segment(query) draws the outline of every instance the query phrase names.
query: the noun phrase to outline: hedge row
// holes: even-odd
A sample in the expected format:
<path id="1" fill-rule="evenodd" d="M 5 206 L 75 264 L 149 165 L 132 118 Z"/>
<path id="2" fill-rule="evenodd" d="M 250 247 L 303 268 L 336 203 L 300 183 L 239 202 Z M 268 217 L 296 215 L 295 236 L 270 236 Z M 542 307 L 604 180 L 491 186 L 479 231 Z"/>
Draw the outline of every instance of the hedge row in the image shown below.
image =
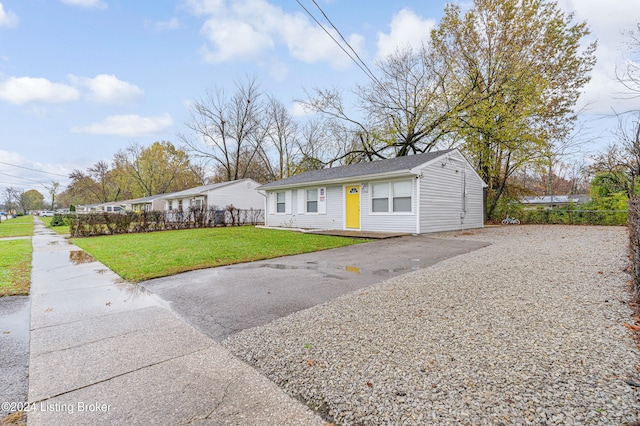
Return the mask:
<path id="1" fill-rule="evenodd" d="M 109 213 L 99 213 L 79 214 L 70 218 L 70 233 L 72 237 L 80 237 L 134 233 L 142 233 L 158 231 L 201 228 L 220 226 L 231 226 L 256 225 L 264 223 L 264 210 L 241 210 L 229 205 L 225 210 L 193 207 L 187 210 L 153 211 Z"/>
<path id="2" fill-rule="evenodd" d="M 576 210 L 566 209 L 564 210 L 554 209 L 548 210 L 523 210 L 517 214 L 517 218 L 524 224 L 559 224 L 582 225 L 606 225 L 623 226 L 627 224 L 627 211 L 619 210 Z"/>

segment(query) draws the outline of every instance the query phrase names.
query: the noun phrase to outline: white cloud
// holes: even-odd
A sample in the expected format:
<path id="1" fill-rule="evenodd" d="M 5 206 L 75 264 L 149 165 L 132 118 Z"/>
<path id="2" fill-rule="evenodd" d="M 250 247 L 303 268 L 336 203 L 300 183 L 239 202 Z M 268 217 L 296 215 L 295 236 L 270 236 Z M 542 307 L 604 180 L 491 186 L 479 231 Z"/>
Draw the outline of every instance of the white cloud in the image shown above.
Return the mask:
<path id="1" fill-rule="evenodd" d="M 144 117 L 137 115 L 120 115 L 110 116 L 101 122 L 92 124 L 85 126 L 76 126 L 71 129 L 72 133 L 103 135 L 110 135 L 128 137 L 141 137 L 154 135 L 164 130 L 173 125 L 173 121 L 169 113 L 165 113 L 161 115 L 153 117 Z"/>
<path id="2" fill-rule="evenodd" d="M 107 3 L 100 0 L 59 0 L 63 3 L 72 6 L 76 6 L 89 9 L 107 9 Z"/>
<path id="3" fill-rule="evenodd" d="M 145 28 L 150 29 L 157 32 L 162 32 L 176 30 L 182 27 L 181 23 L 178 19 L 174 17 L 166 21 L 159 21 L 153 22 L 149 21 L 145 21 Z"/>
<path id="4" fill-rule="evenodd" d="M 69 78 L 74 85 L 87 88 L 90 91 L 89 98 L 97 102 L 113 104 L 123 104 L 134 101 L 143 95 L 143 91 L 138 87 L 125 81 L 119 80 L 115 75 L 101 74 L 93 78 L 81 77 L 70 75 Z"/>
<path id="5" fill-rule="evenodd" d="M 237 60 L 258 60 L 274 56 L 277 49 L 281 46 L 286 48 L 291 56 L 303 62 L 312 63 L 326 62 L 337 68 L 343 68 L 350 65 L 350 60 L 322 29 L 312 23 L 301 13 L 288 13 L 265 0 L 191 0 L 187 2 L 193 14 L 206 18 L 201 30 L 208 43 L 202 50 L 203 57 L 209 62 L 216 63 Z M 363 38 L 355 34 L 345 36 L 360 55 L 363 51 Z M 339 39 L 338 35 L 334 33 L 334 38 Z"/>
<path id="6" fill-rule="evenodd" d="M 574 22 L 586 21 L 591 31 L 589 41 L 597 40 L 598 44 L 596 53 L 597 63 L 591 75 L 591 81 L 585 88 L 585 93 L 580 101 L 582 105 L 587 104 L 587 112 L 595 114 L 612 114 L 613 110 L 620 112 L 640 107 L 640 99 L 629 99 L 628 92 L 616 79 L 616 72 L 623 72 L 631 53 L 627 44 L 630 40 L 624 33 L 636 27 L 640 13 L 640 2 L 631 2 L 627 0 L 609 0 L 605 2 L 598 0 L 560 0 L 559 5 L 565 12 L 574 12 Z"/>
<path id="7" fill-rule="evenodd" d="M 436 23 L 433 19 L 423 19 L 409 9 L 405 8 L 393 16 L 390 25 L 390 32 L 386 34 L 382 32 L 378 32 L 377 36 L 378 40 L 377 45 L 378 51 L 376 57 L 380 60 L 393 53 L 399 48 L 405 47 L 420 48 L 423 43 L 427 43 L 430 37 L 430 31 L 435 27 Z"/>
<path id="8" fill-rule="evenodd" d="M 292 106 L 289 108 L 289 112 L 295 117 L 304 117 L 312 114 L 302 103 L 298 102 L 294 102 Z"/>
<path id="9" fill-rule="evenodd" d="M 68 77 L 70 84 L 56 83 L 44 78 L 24 77 L 11 77 L 0 83 L 0 99 L 19 105 L 32 102 L 59 103 L 78 101 L 81 97 L 81 90 L 87 90 L 86 97 L 92 101 L 111 104 L 125 104 L 136 100 L 143 95 L 142 89 L 130 83 L 120 80 L 115 75 L 101 74 L 93 78 L 70 75 Z"/>
<path id="10" fill-rule="evenodd" d="M 2 3 L 0 3 L 0 28 L 4 27 L 9 28 L 17 27 L 19 20 L 18 16 L 14 13 L 10 11 L 5 11 Z"/>
<path id="11" fill-rule="evenodd" d="M 68 85 L 59 83 L 54 83 L 44 78 L 22 77 L 12 77 L 0 83 L 0 98 L 11 103 L 20 105 L 31 102 L 60 103 L 74 101 L 80 98 L 80 94 L 78 90 Z"/>

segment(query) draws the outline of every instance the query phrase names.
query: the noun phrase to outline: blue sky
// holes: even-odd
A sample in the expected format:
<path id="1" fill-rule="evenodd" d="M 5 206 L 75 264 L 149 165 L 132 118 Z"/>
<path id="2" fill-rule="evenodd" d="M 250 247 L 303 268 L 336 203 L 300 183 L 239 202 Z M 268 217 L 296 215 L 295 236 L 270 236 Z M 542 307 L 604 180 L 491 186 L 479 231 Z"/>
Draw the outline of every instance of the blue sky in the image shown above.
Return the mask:
<path id="1" fill-rule="evenodd" d="M 110 161 L 114 153 L 134 142 L 146 145 L 160 139 L 180 144 L 177 134 L 186 132 L 190 103 L 203 97 L 207 89 L 224 88 L 233 92 L 233 81 L 256 76 L 264 92 L 275 96 L 293 109 L 295 98 L 304 98 L 304 89 L 339 87 L 347 89 L 367 78 L 293 0 L 0 0 L 0 193 L 6 186 L 43 190 L 42 184 L 56 180 L 65 185 L 72 169 L 84 169 L 99 160 Z M 622 32 L 640 20 L 640 2 L 624 0 L 560 0 L 562 9 L 575 12 L 577 20 L 587 20 L 598 43 L 598 64 L 581 104 L 590 107 L 583 118 L 586 130 L 582 138 L 593 142 L 586 145 L 581 156 L 607 143 L 612 122 L 601 115 L 639 107 L 638 102 L 620 99 L 620 89 L 613 80 L 615 72 L 629 57 Z M 321 0 L 317 2 L 369 65 L 400 44 L 417 44 L 428 38 L 428 30 L 441 18 L 446 1 Z M 319 18 L 320 14 L 311 0 L 300 1 Z"/>

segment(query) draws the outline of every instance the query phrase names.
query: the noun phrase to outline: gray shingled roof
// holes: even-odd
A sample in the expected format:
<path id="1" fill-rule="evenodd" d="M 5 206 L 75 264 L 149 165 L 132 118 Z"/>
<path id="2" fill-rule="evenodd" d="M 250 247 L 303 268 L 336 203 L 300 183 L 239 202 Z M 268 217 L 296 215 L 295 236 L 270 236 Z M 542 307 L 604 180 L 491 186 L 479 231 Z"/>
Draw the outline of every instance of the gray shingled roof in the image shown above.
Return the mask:
<path id="1" fill-rule="evenodd" d="M 187 196 L 198 195 L 207 191 L 218 188 L 223 187 L 230 184 L 240 182 L 238 181 L 230 181 L 228 182 L 224 182 L 207 185 L 197 187 L 177 192 L 164 194 L 159 198 L 166 199 L 178 198 Z"/>
<path id="2" fill-rule="evenodd" d="M 283 179 L 262 185 L 257 189 L 268 189 L 276 187 L 343 179 L 360 176 L 366 176 L 401 171 L 409 171 L 413 168 L 430 161 L 449 152 L 454 151 L 450 149 L 394 158 L 369 162 L 358 163 L 344 166 L 306 172 Z"/>

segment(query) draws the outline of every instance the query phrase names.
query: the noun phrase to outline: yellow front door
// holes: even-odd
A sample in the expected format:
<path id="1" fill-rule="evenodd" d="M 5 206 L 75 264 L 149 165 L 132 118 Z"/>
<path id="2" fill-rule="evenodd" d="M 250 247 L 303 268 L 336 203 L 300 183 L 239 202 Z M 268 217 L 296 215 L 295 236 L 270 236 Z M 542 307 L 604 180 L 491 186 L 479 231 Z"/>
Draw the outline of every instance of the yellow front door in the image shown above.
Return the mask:
<path id="1" fill-rule="evenodd" d="M 346 228 L 356 229 L 360 229 L 360 185 L 354 185 L 352 186 L 346 186 Z"/>

